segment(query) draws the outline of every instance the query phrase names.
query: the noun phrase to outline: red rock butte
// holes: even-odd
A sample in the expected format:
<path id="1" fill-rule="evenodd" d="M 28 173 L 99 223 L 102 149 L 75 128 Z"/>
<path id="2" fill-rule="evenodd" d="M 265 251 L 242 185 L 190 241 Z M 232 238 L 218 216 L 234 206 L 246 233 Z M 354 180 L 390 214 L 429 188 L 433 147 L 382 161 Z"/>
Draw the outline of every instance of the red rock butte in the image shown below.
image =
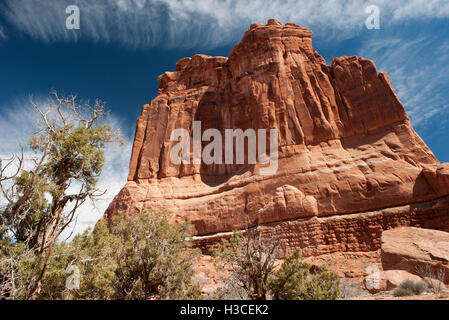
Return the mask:
<path id="1" fill-rule="evenodd" d="M 163 207 L 173 212 L 173 222 L 189 221 L 194 225 L 195 244 L 204 249 L 231 232 L 258 226 L 263 235 L 281 243 L 287 251 L 300 246 L 306 256 L 340 252 L 374 251 L 380 248 L 382 231 L 400 226 L 414 226 L 449 231 L 449 164 L 441 164 L 411 126 L 407 115 L 386 74 L 378 72 L 373 61 L 355 56 L 334 58 L 330 66 L 312 47 L 312 31 L 290 23 L 283 25 L 274 19 L 265 24 L 253 24 L 227 58 L 198 55 L 180 60 L 176 65 L 176 72 L 166 72 L 158 78 L 160 84 L 157 97 L 149 105 L 145 105 L 138 120 L 127 183 L 110 205 L 105 214 L 130 214 L 150 208 Z M 170 142 L 171 131 L 182 127 L 192 133 L 192 121 L 202 121 L 202 132 L 213 127 L 224 133 L 224 129 L 279 129 L 279 168 L 276 174 L 266 177 L 259 174 L 260 165 L 192 164 L 173 165 L 170 161 L 170 150 L 176 142 Z"/>

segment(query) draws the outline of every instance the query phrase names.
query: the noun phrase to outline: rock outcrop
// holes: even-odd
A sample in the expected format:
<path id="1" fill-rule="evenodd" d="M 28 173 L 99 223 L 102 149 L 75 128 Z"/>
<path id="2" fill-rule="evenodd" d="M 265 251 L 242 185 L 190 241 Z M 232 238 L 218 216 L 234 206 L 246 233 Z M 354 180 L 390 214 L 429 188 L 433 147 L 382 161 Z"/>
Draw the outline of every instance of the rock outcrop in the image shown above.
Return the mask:
<path id="1" fill-rule="evenodd" d="M 432 278 L 441 281 L 445 283 L 449 283 L 449 233 L 440 231 L 420 228 L 406 227 L 385 231 L 382 235 L 382 239 L 381 254 L 382 266 L 384 270 L 404 270 L 408 272 L 419 276 L 423 278 Z"/>
<path id="2" fill-rule="evenodd" d="M 107 215 L 145 210 L 149 207 L 162 207 L 173 211 L 173 222 L 189 221 L 194 225 L 195 243 L 204 249 L 233 230 L 258 226 L 264 235 L 280 241 L 287 251 L 295 247 L 301 247 L 305 256 L 344 251 L 374 251 L 380 248 L 382 231 L 400 226 L 418 226 L 449 231 L 449 164 L 440 164 L 431 151 L 411 127 L 408 117 L 391 84 L 387 74 L 378 72 L 373 61 L 355 56 L 334 58 L 330 66 L 312 47 L 312 31 L 291 23 L 283 24 L 270 19 L 267 24 L 254 23 L 227 58 L 198 55 L 180 60 L 174 72 L 167 72 L 158 78 L 160 84 L 158 95 L 149 105 L 145 105 L 138 120 L 127 183 L 108 208 Z M 224 134 L 225 129 L 275 129 L 279 130 L 278 169 L 274 175 L 266 176 L 260 174 L 261 164 L 173 164 L 170 160 L 170 151 L 177 142 L 169 141 L 174 129 L 185 129 L 192 135 L 193 121 L 201 121 L 201 132 L 213 128 Z"/>

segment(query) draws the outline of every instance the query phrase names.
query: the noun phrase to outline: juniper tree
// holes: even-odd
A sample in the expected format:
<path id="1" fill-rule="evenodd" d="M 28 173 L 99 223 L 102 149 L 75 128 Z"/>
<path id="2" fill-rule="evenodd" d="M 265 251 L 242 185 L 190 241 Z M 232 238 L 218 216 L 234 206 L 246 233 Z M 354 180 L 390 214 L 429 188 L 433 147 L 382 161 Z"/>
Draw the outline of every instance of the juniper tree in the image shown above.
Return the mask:
<path id="1" fill-rule="evenodd" d="M 56 242 L 61 233 L 73 222 L 80 206 L 89 199 L 94 201 L 104 193 L 95 186 L 104 164 L 104 149 L 107 144 L 119 140 L 119 134 L 109 126 L 99 123 L 100 119 L 106 114 L 105 105 L 102 101 L 96 99 L 93 105 L 89 103 L 80 104 L 75 96 L 60 97 L 54 90 L 50 96 L 45 110 L 30 97 L 30 102 L 38 116 L 38 132 L 31 137 L 28 145 L 31 155 L 28 159 L 22 147 L 20 153 L 0 162 L 0 187 L 3 198 L 0 203 L 7 203 L 0 208 L 0 239 L 6 244 L 23 248 L 25 254 L 33 253 L 33 258 L 28 269 L 22 276 L 26 283 L 20 298 L 32 299 L 38 292 Z M 4 290 L 10 292 L 14 287 L 14 281 L 18 278 L 12 276 L 19 270 L 17 266 L 0 270 L 0 286 L 10 288 Z M 3 260 L 11 258 L 4 254 Z M 14 172 L 8 175 L 9 170 Z"/>
<path id="2" fill-rule="evenodd" d="M 340 293 L 340 281 L 337 275 L 328 271 L 326 266 L 321 266 L 311 273 L 312 266 L 304 261 L 300 250 L 298 248 L 293 254 L 286 257 L 283 262 L 279 270 L 270 276 L 268 283 L 268 287 L 274 299 L 279 300 L 334 300 L 338 298 Z"/>
<path id="3" fill-rule="evenodd" d="M 200 298 L 200 288 L 193 281 L 194 272 L 192 265 L 199 255 L 198 251 L 191 248 L 187 238 L 190 227 L 188 223 L 175 226 L 168 222 L 168 212 L 161 210 L 133 214 L 130 218 L 120 214 L 114 217 L 110 227 L 112 234 L 120 240 L 116 256 L 117 267 L 114 281 L 115 299 L 137 299 L 141 300 L 154 299 L 193 299 Z"/>

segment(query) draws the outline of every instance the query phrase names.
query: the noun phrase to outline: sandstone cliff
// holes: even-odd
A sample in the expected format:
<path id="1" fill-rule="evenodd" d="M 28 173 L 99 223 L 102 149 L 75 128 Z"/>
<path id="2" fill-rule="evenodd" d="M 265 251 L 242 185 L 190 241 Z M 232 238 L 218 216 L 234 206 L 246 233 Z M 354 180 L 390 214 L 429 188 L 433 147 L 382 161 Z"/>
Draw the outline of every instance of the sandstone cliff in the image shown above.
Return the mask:
<path id="1" fill-rule="evenodd" d="M 449 164 L 440 164 L 411 126 L 405 111 L 385 73 L 378 73 L 373 61 L 357 57 L 334 58 L 330 66 L 312 47 L 312 31 L 290 23 L 284 25 L 273 19 L 266 24 L 253 24 L 227 58 L 198 55 L 180 60 L 176 65 L 176 72 L 167 72 L 159 77 L 159 93 L 150 105 L 145 105 L 138 119 L 128 181 L 107 210 L 107 215 L 132 212 L 150 207 L 163 207 L 172 211 L 176 222 L 187 220 L 194 225 L 197 245 L 205 247 L 233 230 L 259 226 L 265 235 L 281 241 L 284 248 L 303 247 L 305 256 L 341 251 L 370 251 L 379 249 L 382 230 L 402 225 L 421 226 L 449 231 Z M 259 165 L 193 164 L 172 165 L 169 155 L 174 143 L 169 140 L 172 129 L 183 128 L 192 133 L 192 121 L 201 121 L 203 133 L 207 128 L 226 129 L 279 129 L 279 168 L 274 176 L 259 175 Z"/>

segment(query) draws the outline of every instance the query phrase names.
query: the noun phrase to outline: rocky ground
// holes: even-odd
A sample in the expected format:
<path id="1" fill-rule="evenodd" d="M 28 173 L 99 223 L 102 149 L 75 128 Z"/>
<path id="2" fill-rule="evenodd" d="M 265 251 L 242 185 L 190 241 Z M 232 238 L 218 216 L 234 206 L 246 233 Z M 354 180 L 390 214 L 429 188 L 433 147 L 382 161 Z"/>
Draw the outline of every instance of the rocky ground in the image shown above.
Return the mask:
<path id="1" fill-rule="evenodd" d="M 306 257 L 305 261 L 315 266 L 325 265 L 339 276 L 341 280 L 341 299 L 359 300 L 449 300 L 448 278 L 449 248 L 449 233 L 427 229 L 408 227 L 385 231 L 382 236 L 382 246 L 379 250 L 367 252 L 337 252 L 323 255 Z M 230 271 L 217 268 L 214 263 L 215 259 L 204 254 L 195 267 L 197 271 L 197 279 L 206 294 L 211 294 L 222 285 L 222 280 L 228 276 Z M 395 289 L 407 280 L 426 283 L 427 288 L 422 294 L 397 297 L 394 293 Z"/>

